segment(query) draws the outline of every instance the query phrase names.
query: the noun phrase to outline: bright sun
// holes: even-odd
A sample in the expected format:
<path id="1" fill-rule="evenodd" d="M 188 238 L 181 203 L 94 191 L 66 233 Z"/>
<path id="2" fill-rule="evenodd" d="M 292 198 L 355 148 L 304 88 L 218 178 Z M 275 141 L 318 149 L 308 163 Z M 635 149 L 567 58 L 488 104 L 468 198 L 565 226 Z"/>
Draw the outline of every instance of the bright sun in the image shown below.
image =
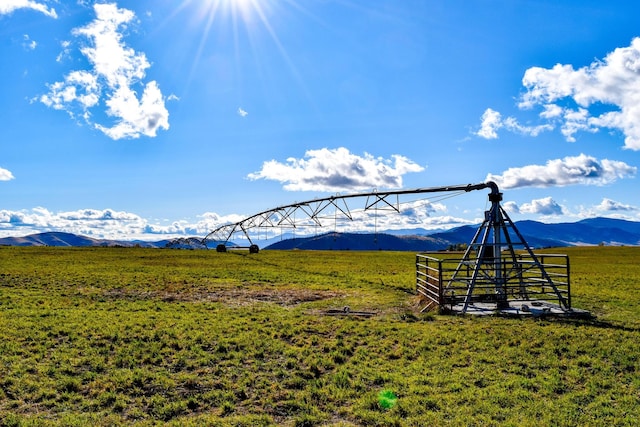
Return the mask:
<path id="1" fill-rule="evenodd" d="M 200 34 L 200 39 L 193 65 L 194 70 L 197 66 L 211 33 L 216 27 L 219 32 L 230 32 L 236 45 L 242 33 L 252 39 L 256 38 L 260 30 L 264 29 L 276 43 L 280 47 L 279 41 L 268 19 L 270 6 L 274 3 L 270 0 L 182 0 L 177 10 L 189 10 L 192 15 L 194 26 Z M 295 0 L 285 0 L 290 2 Z"/>
<path id="2" fill-rule="evenodd" d="M 200 0 L 200 11 L 204 17 L 205 16 L 212 18 L 219 14 L 222 15 L 231 15 L 235 19 L 239 18 L 246 22 L 251 19 L 251 16 L 255 13 L 261 14 L 261 6 L 258 0 Z"/>
<path id="3" fill-rule="evenodd" d="M 253 0 L 220 0 L 226 7 L 230 9 L 232 14 L 237 15 L 239 12 L 245 18 L 249 12 L 250 13 L 253 8 L 254 10 L 256 6 Z"/>
<path id="4" fill-rule="evenodd" d="M 208 38 L 210 32 L 216 25 L 222 32 L 231 29 L 234 39 L 238 39 L 242 26 L 245 32 L 250 38 L 256 37 L 261 30 L 265 30 L 277 45 L 281 47 L 277 36 L 268 18 L 273 12 L 272 8 L 278 5 L 272 0 L 184 0 L 182 4 L 185 7 L 194 5 L 196 13 L 195 18 L 204 26 L 202 35 L 203 41 Z M 295 0 L 278 0 L 285 4 L 295 4 Z"/>
<path id="5" fill-rule="evenodd" d="M 257 56 L 260 49 L 270 43 L 278 54 L 269 57 L 279 56 L 304 92 L 307 92 L 304 82 L 277 33 L 277 27 L 271 19 L 288 7 L 296 11 L 305 11 L 298 0 L 183 0 L 179 9 L 191 9 L 196 25 L 200 34 L 200 39 L 192 67 L 192 73 L 197 68 L 212 31 L 222 35 L 219 40 L 231 41 L 236 51 L 236 59 L 245 54 Z M 238 64 L 237 69 L 243 68 Z M 282 22 L 281 18 L 275 22 Z"/>

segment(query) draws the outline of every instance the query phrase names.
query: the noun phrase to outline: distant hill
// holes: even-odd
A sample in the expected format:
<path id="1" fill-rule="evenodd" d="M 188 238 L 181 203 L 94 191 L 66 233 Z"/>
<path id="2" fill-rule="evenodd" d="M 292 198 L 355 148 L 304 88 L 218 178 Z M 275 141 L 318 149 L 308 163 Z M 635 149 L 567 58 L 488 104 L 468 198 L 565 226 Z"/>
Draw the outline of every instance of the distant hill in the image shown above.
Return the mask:
<path id="1" fill-rule="evenodd" d="M 530 245 L 537 246 L 533 241 L 539 239 L 550 242 L 555 242 L 552 246 L 597 245 L 601 243 L 608 245 L 640 245 L 640 223 L 624 220 L 604 218 L 591 218 L 572 223 L 565 223 L 549 224 L 533 221 L 522 221 L 515 223 L 519 230 L 525 237 Z"/>
<path id="2" fill-rule="evenodd" d="M 324 250 L 385 250 L 408 251 L 429 251 L 438 250 L 449 245 L 446 241 L 434 236 L 398 236 L 387 234 L 376 234 L 342 233 L 332 232 L 311 237 L 303 238 L 296 238 L 285 240 L 270 245 L 265 249 L 301 249 Z"/>
<path id="3" fill-rule="evenodd" d="M 595 228 L 601 228 L 618 229 L 632 233 L 636 234 L 640 234 L 640 222 L 637 222 L 619 219 L 603 218 L 597 217 L 599 218 L 591 218 L 582 220 L 578 223 L 589 225 Z"/>
<path id="4" fill-rule="evenodd" d="M 99 246 L 116 246 L 131 247 L 136 246 L 158 248 L 164 247 L 169 240 L 162 240 L 157 242 L 133 241 L 125 241 L 101 239 L 95 239 L 70 233 L 58 232 L 46 232 L 20 237 L 10 237 L 0 238 L 0 245 L 9 246 L 59 246 L 76 247 Z"/>
<path id="5" fill-rule="evenodd" d="M 94 246 L 98 245 L 98 241 L 94 239 L 69 233 L 57 232 L 47 232 L 21 237 L 9 237 L 0 239 L 0 244 L 12 246 Z"/>
<path id="6" fill-rule="evenodd" d="M 426 251 L 443 250 L 452 245 L 470 243 L 478 228 L 478 225 L 458 227 L 447 231 L 430 233 L 423 229 L 416 229 L 413 235 L 407 230 L 403 230 L 399 233 L 388 232 L 382 233 L 339 233 L 333 232 L 307 237 L 295 237 L 278 241 L 256 242 L 264 249 L 354 250 L 373 250 Z M 640 222 L 606 218 L 591 218 L 572 223 L 549 224 L 535 221 L 517 221 L 516 226 L 532 248 L 589 245 L 621 245 L 636 246 L 640 245 Z M 95 239 L 64 232 L 47 232 L 21 237 L 12 237 L 0 238 L 0 245 L 19 246 L 108 246 L 164 248 L 170 240 L 162 240 L 154 242 Z M 234 242 L 229 242 L 227 246 L 233 246 Z"/>
<path id="7" fill-rule="evenodd" d="M 457 227 L 448 231 L 434 233 L 426 236 L 378 234 L 374 240 L 371 234 L 330 233 L 313 237 L 289 239 L 267 246 L 266 249 L 283 249 L 388 250 L 430 251 L 447 249 L 451 245 L 471 242 L 478 228 L 478 225 Z M 640 245 L 640 223 L 624 220 L 604 218 L 593 218 L 571 223 L 548 224 L 535 221 L 516 221 L 516 226 L 531 248 L 591 245 L 624 245 L 635 246 Z"/>

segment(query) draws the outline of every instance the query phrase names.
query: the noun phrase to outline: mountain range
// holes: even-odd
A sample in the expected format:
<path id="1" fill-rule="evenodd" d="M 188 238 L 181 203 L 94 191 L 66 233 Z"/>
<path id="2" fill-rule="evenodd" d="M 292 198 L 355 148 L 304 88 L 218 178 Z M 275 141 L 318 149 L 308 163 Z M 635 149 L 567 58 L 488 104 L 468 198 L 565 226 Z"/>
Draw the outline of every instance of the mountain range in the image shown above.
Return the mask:
<path id="1" fill-rule="evenodd" d="M 478 226 L 462 226 L 450 230 L 433 232 L 422 229 L 413 230 L 389 231 L 374 233 L 340 233 L 332 232 L 313 236 L 272 239 L 268 241 L 257 242 L 262 249 L 354 250 L 377 250 L 426 251 L 443 250 L 455 245 L 469 243 L 473 238 Z M 516 226 L 527 242 L 532 248 L 590 245 L 622 245 L 635 246 L 640 245 L 640 222 L 606 218 L 592 218 L 570 223 L 558 223 L 550 224 L 529 220 L 515 222 Z M 164 248 L 170 240 L 161 240 L 153 242 L 136 240 L 130 241 L 119 240 L 97 239 L 61 232 L 45 232 L 22 237 L 10 237 L 0 238 L 0 245 L 17 246 L 64 246 L 81 247 L 90 246 L 131 247 L 135 246 L 155 248 Z"/>
<path id="2" fill-rule="evenodd" d="M 163 240 L 155 242 L 149 242 L 137 240 L 129 241 L 120 240 L 98 239 L 77 235 L 72 233 L 58 232 L 44 232 L 21 237 L 10 237 L 0 238 L 0 245 L 5 246 L 55 246 L 78 247 L 96 246 L 111 247 L 131 247 L 138 246 L 142 247 L 161 248 L 165 247 L 169 240 Z"/>

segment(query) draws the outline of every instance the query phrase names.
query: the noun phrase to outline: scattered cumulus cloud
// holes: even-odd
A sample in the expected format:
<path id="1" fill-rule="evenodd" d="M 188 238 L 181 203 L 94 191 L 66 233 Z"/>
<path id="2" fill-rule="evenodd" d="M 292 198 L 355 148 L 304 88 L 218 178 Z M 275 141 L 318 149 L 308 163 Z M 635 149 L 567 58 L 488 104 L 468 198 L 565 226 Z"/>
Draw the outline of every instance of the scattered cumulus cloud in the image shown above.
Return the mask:
<path id="1" fill-rule="evenodd" d="M 241 219 L 238 215 L 223 216 L 215 214 L 204 214 L 194 222 L 184 221 L 176 221 L 169 223 L 160 222 L 154 223 L 133 213 L 108 209 L 101 210 L 95 209 L 83 209 L 75 211 L 59 212 L 52 212 L 42 206 L 28 210 L 13 211 L 7 210 L 0 210 L 0 236 L 17 236 L 43 232 L 60 231 L 96 238 L 119 239 L 123 240 L 146 239 L 159 239 L 186 236 L 203 236 L 217 226 L 231 222 L 235 222 Z"/>
<path id="2" fill-rule="evenodd" d="M 93 67 L 89 70 L 76 70 L 65 75 L 63 80 L 48 84 L 48 92 L 40 97 L 39 101 L 52 108 L 65 111 L 74 117 L 80 117 L 112 139 L 137 138 L 141 136 L 155 137 L 159 129 L 169 130 L 169 114 L 165 106 L 165 99 L 156 80 L 143 84 L 147 69 L 151 66 L 144 53 L 136 52 L 124 43 L 121 31 L 135 21 L 135 14 L 130 10 L 118 8 L 116 4 L 94 4 L 95 20 L 85 26 L 72 30 L 75 37 L 84 37 L 89 42 L 79 49 Z M 112 124 L 106 125 L 94 122 L 92 110 L 105 104 L 106 115 L 112 119 Z M 58 57 L 59 62 L 68 55 L 69 49 L 68 42 L 63 42 L 63 51 Z"/>
<path id="3" fill-rule="evenodd" d="M 238 214 L 222 215 L 212 212 L 204 213 L 192 221 L 182 220 L 169 222 L 160 220 L 150 221 L 133 213 L 108 209 L 82 209 L 75 211 L 53 212 L 41 206 L 30 210 L 13 211 L 9 210 L 0 210 L 0 237 L 25 235 L 44 232 L 67 232 L 99 239 L 128 240 L 155 240 L 194 236 L 203 237 L 218 227 L 226 224 L 238 222 L 247 217 Z M 340 218 L 322 219 L 323 224 L 327 229 L 343 232 L 374 231 L 411 228 L 439 229 L 478 223 L 481 219 L 470 220 L 442 214 L 446 209 L 438 203 L 416 202 L 402 206 L 400 214 L 357 208 L 350 211 L 354 220 Z M 296 228 L 296 235 L 306 235 L 317 233 L 318 229 L 313 221 Z M 282 230 L 276 227 L 267 230 L 261 229 L 255 236 L 256 238 L 273 237 L 280 235 Z M 233 235 L 233 239 L 244 237 Z"/>
<path id="4" fill-rule="evenodd" d="M 502 119 L 500 113 L 490 108 L 489 108 L 482 114 L 482 120 L 480 129 L 476 133 L 477 135 L 482 137 L 486 139 L 497 139 L 498 137 L 497 130 L 502 127 Z"/>
<path id="5" fill-rule="evenodd" d="M 347 148 L 341 147 L 336 149 L 325 148 L 317 150 L 308 150 L 303 159 L 290 158 L 284 163 L 274 160 L 264 162 L 260 171 L 247 175 L 250 180 L 266 179 L 278 181 L 284 184 L 284 189 L 291 191 L 321 191 L 328 192 L 358 190 L 377 188 L 402 188 L 402 178 L 405 173 L 424 171 L 423 167 L 400 155 L 392 155 L 392 159 L 376 158 L 366 152 L 363 157 L 351 153 Z"/>
<path id="6" fill-rule="evenodd" d="M 434 214 L 442 213 L 447 211 L 447 207 L 443 204 L 438 202 L 432 202 L 428 200 L 424 200 L 420 201 L 416 201 L 402 204 L 400 215 L 419 219 L 428 217 Z"/>
<path id="7" fill-rule="evenodd" d="M 239 116 L 244 117 L 246 117 L 248 114 L 249 113 L 241 108 L 238 108 L 237 112 Z"/>
<path id="8" fill-rule="evenodd" d="M 402 205 L 399 213 L 390 209 L 377 211 L 373 209 L 355 209 L 350 212 L 353 220 L 342 219 L 338 221 L 337 232 L 372 232 L 384 230 L 396 230 L 422 228 L 427 229 L 442 229 L 479 223 L 482 219 L 466 219 L 444 214 L 446 210 L 442 205 L 427 202 L 410 205 Z M 324 225 L 328 228 L 333 228 L 334 219 L 328 219 Z M 311 227 L 309 231 L 315 231 Z"/>
<path id="9" fill-rule="evenodd" d="M 61 47 L 62 49 L 60 53 L 58 54 L 56 58 L 56 62 L 62 62 L 64 59 L 69 57 L 71 52 L 71 42 L 67 40 L 61 42 Z"/>
<path id="10" fill-rule="evenodd" d="M 8 181 L 14 179 L 14 177 L 12 173 L 8 170 L 3 168 L 0 168 L 0 181 Z"/>
<path id="11" fill-rule="evenodd" d="M 469 221 L 446 215 L 447 208 L 443 203 L 432 202 L 427 199 L 401 203 L 397 203 L 390 198 L 384 200 L 395 207 L 388 206 L 384 201 L 380 201 L 374 206 L 364 209 L 365 205 L 370 204 L 372 200 L 363 198 L 362 208 L 354 201 L 349 203 L 352 220 L 341 220 L 342 231 L 360 231 L 365 230 L 369 231 L 382 229 L 386 230 L 420 228 L 438 228 L 444 226 L 455 226 L 469 223 Z M 326 224 L 330 226 L 335 220 L 335 216 L 331 215 Z"/>
<path id="12" fill-rule="evenodd" d="M 529 187 L 540 187 L 563 186 L 580 184 L 585 185 L 604 185 L 612 183 L 619 179 L 632 177 L 637 173 L 637 168 L 620 161 L 616 161 L 605 159 L 599 160 L 581 153 L 579 156 L 550 160 L 544 165 L 532 165 L 516 168 L 510 168 L 499 175 L 489 174 L 485 180 L 496 182 L 502 189 Z"/>
<path id="13" fill-rule="evenodd" d="M 544 131 L 553 130 L 553 125 L 549 124 L 544 124 L 533 126 L 529 126 L 521 124 L 513 117 L 502 118 L 502 114 L 490 108 L 489 108 L 482 115 L 481 127 L 476 133 L 477 135 L 487 139 L 497 139 L 498 135 L 497 131 L 502 128 L 504 128 L 512 132 L 535 137 Z"/>
<path id="14" fill-rule="evenodd" d="M 526 203 L 522 204 L 519 208 L 519 213 L 530 214 L 535 214 L 545 216 L 563 215 L 565 211 L 564 211 L 563 207 L 550 197 L 545 198 L 532 200 L 530 203 Z"/>
<path id="15" fill-rule="evenodd" d="M 587 206 L 580 205 L 570 208 L 560 204 L 551 197 L 540 198 L 520 205 L 514 201 L 509 201 L 502 204 L 503 207 L 507 212 L 515 214 L 530 214 L 545 217 L 544 220 L 553 220 L 553 217 L 565 220 L 571 219 L 577 221 L 588 218 L 605 217 L 636 221 L 640 220 L 640 207 L 626 204 L 606 198 L 605 198 L 598 204 Z"/>
<path id="16" fill-rule="evenodd" d="M 621 203 L 607 198 L 603 198 L 602 202 L 596 206 L 597 210 L 604 212 L 608 212 L 633 211 L 639 209 L 631 205 Z"/>
<path id="17" fill-rule="evenodd" d="M 568 64 L 557 64 L 551 68 L 533 67 L 526 70 L 522 81 L 525 91 L 520 98 L 518 105 L 520 109 L 540 109 L 539 117 L 542 123 L 536 126 L 523 126 L 513 117 L 504 118 L 499 112 L 488 108 L 482 116 L 480 128 L 475 133 L 482 138 L 491 139 L 498 138 L 498 130 L 504 130 L 536 136 L 541 132 L 558 128 L 568 142 L 575 142 L 577 132 L 597 132 L 603 128 L 620 131 L 624 136 L 624 148 L 640 151 L 640 107 L 638 103 L 640 96 L 640 38 L 634 38 L 629 46 L 617 48 L 605 56 L 604 60 L 597 60 L 587 66 L 576 68 Z"/>
<path id="18" fill-rule="evenodd" d="M 35 50 L 37 46 L 37 42 L 36 41 L 31 39 L 29 35 L 25 34 L 23 37 L 23 47 L 27 50 Z"/>
<path id="19" fill-rule="evenodd" d="M 2 0 L 0 3 L 0 15 L 6 15 L 10 14 L 15 11 L 21 9 L 28 9 L 36 11 L 44 14 L 52 18 L 57 18 L 57 14 L 54 8 L 50 8 L 43 2 L 34 1 L 30 0 Z"/>
<path id="20" fill-rule="evenodd" d="M 517 214 L 521 212 L 517 203 L 513 201 L 508 201 L 503 203 L 502 202 L 502 207 L 509 213 L 513 213 Z"/>
<path id="21" fill-rule="evenodd" d="M 588 206 L 578 206 L 576 215 L 578 219 L 600 217 L 604 217 L 620 219 L 632 221 L 640 221 L 640 207 L 619 202 L 605 197 L 599 204 Z"/>

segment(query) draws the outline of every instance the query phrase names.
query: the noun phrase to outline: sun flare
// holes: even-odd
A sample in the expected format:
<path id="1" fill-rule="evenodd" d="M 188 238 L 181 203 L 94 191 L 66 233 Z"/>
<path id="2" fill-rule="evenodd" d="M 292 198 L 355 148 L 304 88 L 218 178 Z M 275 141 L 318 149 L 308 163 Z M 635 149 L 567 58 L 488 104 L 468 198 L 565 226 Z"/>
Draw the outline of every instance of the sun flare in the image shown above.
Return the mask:
<path id="1" fill-rule="evenodd" d="M 298 0 L 183 0 L 179 9 L 188 11 L 191 15 L 191 20 L 199 40 L 188 81 L 190 82 L 207 50 L 212 46 L 220 46 L 221 50 L 231 46 L 234 51 L 232 55 L 236 75 L 240 77 L 246 68 L 247 57 L 253 57 L 254 69 L 261 79 L 268 73 L 264 73 L 264 58 L 269 57 L 272 65 L 279 59 L 304 93 L 308 94 L 308 89 L 301 75 L 278 34 L 278 29 L 285 25 L 286 17 L 292 16 L 292 12 L 300 12 L 308 16 L 308 12 L 300 5 Z"/>
<path id="2" fill-rule="evenodd" d="M 252 19 L 253 16 L 261 14 L 261 4 L 256 0 L 200 0 L 195 2 L 199 4 L 199 11 L 202 16 L 211 19 L 216 17 L 216 15 L 225 16 L 232 16 L 234 20 L 237 19 L 242 19 L 245 23 Z"/>

